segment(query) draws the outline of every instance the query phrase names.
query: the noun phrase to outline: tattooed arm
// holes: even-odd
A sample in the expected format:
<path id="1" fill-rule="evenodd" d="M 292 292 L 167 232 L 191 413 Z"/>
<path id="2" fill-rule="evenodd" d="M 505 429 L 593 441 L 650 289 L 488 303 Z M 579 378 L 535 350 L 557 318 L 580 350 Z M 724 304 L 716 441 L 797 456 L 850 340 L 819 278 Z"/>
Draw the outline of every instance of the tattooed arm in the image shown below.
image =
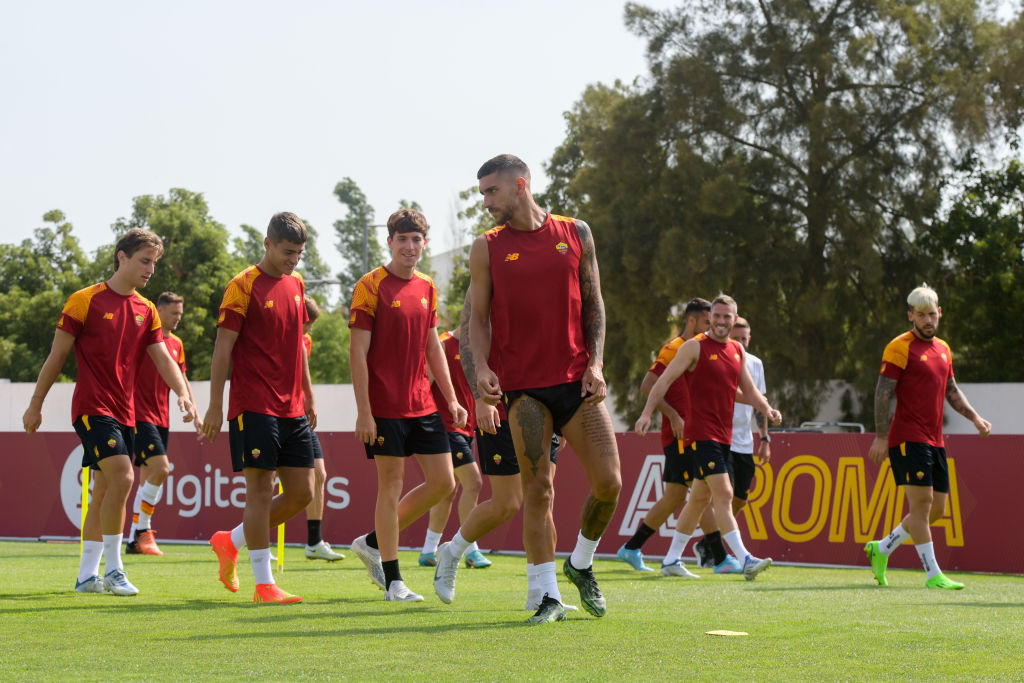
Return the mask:
<path id="1" fill-rule="evenodd" d="M 581 243 L 581 253 L 579 271 L 580 290 L 582 307 L 581 315 L 585 342 L 590 356 L 588 366 L 582 381 L 582 395 L 587 397 L 587 402 L 596 403 L 603 401 L 607 394 L 607 386 L 603 376 L 603 353 L 606 330 L 606 320 L 595 247 L 591 230 L 586 222 L 576 219 L 576 223 Z"/>
<path id="2" fill-rule="evenodd" d="M 475 406 L 471 409 L 475 410 L 477 424 L 480 429 L 489 433 L 494 434 L 500 426 L 500 420 L 496 406 L 485 401 L 480 395 L 477 387 L 475 362 L 470 340 L 470 322 L 472 307 L 472 299 L 471 294 L 468 289 L 460 319 L 459 335 L 460 359 L 466 377 L 475 399 Z"/>
<path id="3" fill-rule="evenodd" d="M 891 424 L 891 402 L 894 395 L 897 381 L 880 374 L 876 387 L 875 396 L 875 414 L 876 436 L 869 450 L 869 458 L 877 464 L 881 465 L 888 456 L 888 435 Z"/>
<path id="4" fill-rule="evenodd" d="M 460 354 L 464 372 L 475 398 L 483 400 L 494 406 L 501 397 L 501 390 L 498 378 L 487 363 L 491 344 L 490 308 L 492 295 L 492 284 L 488 249 L 485 236 L 479 236 L 473 243 L 470 254 L 470 267 L 471 279 L 468 295 L 470 309 L 468 313 L 468 338 L 460 342 Z"/>
<path id="5" fill-rule="evenodd" d="M 980 417 L 969 403 L 965 394 L 961 391 L 954 378 L 950 376 L 947 382 L 945 397 L 950 406 L 959 413 L 972 422 L 981 436 L 988 436 L 991 431 L 992 426 L 990 422 Z"/>

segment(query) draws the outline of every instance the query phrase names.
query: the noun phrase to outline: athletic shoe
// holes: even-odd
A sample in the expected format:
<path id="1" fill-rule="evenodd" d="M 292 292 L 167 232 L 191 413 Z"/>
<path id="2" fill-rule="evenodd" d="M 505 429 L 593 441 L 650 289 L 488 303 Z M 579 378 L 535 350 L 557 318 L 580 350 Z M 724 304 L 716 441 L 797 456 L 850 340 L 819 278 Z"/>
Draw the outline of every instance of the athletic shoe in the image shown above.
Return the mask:
<path id="1" fill-rule="evenodd" d="M 231 541 L 231 531 L 218 531 L 211 537 L 210 544 L 219 561 L 219 579 L 230 592 L 237 592 L 239 588 L 239 582 L 237 574 L 237 561 L 238 553 Z"/>
<path id="2" fill-rule="evenodd" d="M 267 603 L 276 604 L 290 604 L 303 602 L 303 599 L 299 596 L 290 594 L 281 590 L 275 582 L 270 584 L 256 584 L 253 598 L 253 602 L 259 604 Z"/>
<path id="3" fill-rule="evenodd" d="M 645 572 L 653 571 L 653 569 L 645 565 L 643 555 L 641 549 L 627 549 L 624 544 L 617 552 L 617 557 L 628 564 L 634 569 L 638 571 Z"/>
<path id="4" fill-rule="evenodd" d="M 685 566 L 681 560 L 677 560 L 669 564 L 662 564 L 661 569 L 661 575 L 666 577 L 675 576 L 673 577 L 692 578 L 700 578 L 699 576 L 689 571 Z"/>
<path id="5" fill-rule="evenodd" d="M 874 540 L 867 543 L 864 547 L 865 552 L 869 561 L 874 577 L 879 585 L 884 586 L 888 586 L 886 574 L 888 556 L 882 553 L 879 548 L 880 541 Z"/>
<path id="6" fill-rule="evenodd" d="M 567 579 L 573 583 L 580 592 L 580 596 L 584 609 L 595 617 L 603 617 L 606 613 L 606 601 L 598 586 L 592 567 L 584 569 L 578 569 L 572 566 L 570 558 L 566 558 L 563 567 L 563 572 Z"/>
<path id="7" fill-rule="evenodd" d="M 480 550 L 474 550 L 466 555 L 464 559 L 466 567 L 471 568 L 486 568 L 492 565 L 492 562 L 484 556 Z"/>
<path id="8" fill-rule="evenodd" d="M 129 582 L 123 569 L 114 569 L 105 574 L 103 578 L 103 584 L 107 591 L 115 595 L 124 596 L 133 596 L 138 594 L 139 590 Z"/>
<path id="9" fill-rule="evenodd" d="M 160 556 L 164 554 L 157 545 L 155 541 L 155 531 L 151 529 L 143 531 L 138 531 L 134 542 L 137 546 L 140 554 Z"/>
<path id="10" fill-rule="evenodd" d="M 535 614 L 528 619 L 527 623 L 532 625 L 566 620 L 566 611 L 561 603 L 545 594 Z"/>
<path id="11" fill-rule="evenodd" d="M 449 543 L 446 542 L 440 546 L 437 552 L 437 564 L 434 579 L 434 588 L 440 600 L 447 604 L 452 602 L 455 596 L 455 589 L 456 577 L 460 558 L 452 558 L 448 551 Z"/>
<path id="12" fill-rule="evenodd" d="M 711 568 L 715 566 L 712 554 L 707 545 L 707 538 L 705 535 L 701 540 L 694 544 L 694 548 L 697 560 L 697 566 L 700 568 Z"/>
<path id="13" fill-rule="evenodd" d="M 925 586 L 929 588 L 952 590 L 960 590 L 964 588 L 964 584 L 950 579 L 943 574 L 939 573 L 926 581 Z"/>
<path id="14" fill-rule="evenodd" d="M 136 541 L 132 541 L 126 544 L 126 554 L 143 554 L 138 545 Z"/>
<path id="15" fill-rule="evenodd" d="M 76 580 L 75 591 L 81 593 L 98 593 L 102 594 L 109 593 L 101 577 L 97 575 L 94 575 L 82 581 Z"/>
<path id="16" fill-rule="evenodd" d="M 371 580 L 380 590 L 385 590 L 385 579 L 380 557 L 380 553 L 378 549 L 371 548 L 366 541 L 366 534 L 355 538 L 350 545 L 351 549 L 363 563 L 367 570 Z"/>
<path id="17" fill-rule="evenodd" d="M 385 593 L 385 601 L 417 602 L 425 600 L 422 595 L 415 593 L 408 589 L 402 580 L 392 581 L 388 589 Z"/>
<path id="18" fill-rule="evenodd" d="M 772 562 L 771 558 L 760 559 L 748 554 L 743 565 L 743 574 L 746 580 L 751 581 L 755 579 L 757 575 L 771 566 Z"/>
<path id="19" fill-rule="evenodd" d="M 333 550 L 331 546 L 326 541 L 322 540 L 317 544 L 313 546 L 306 545 L 305 549 L 305 558 L 313 560 L 320 559 L 332 562 L 344 559 L 344 555 Z"/>
<path id="20" fill-rule="evenodd" d="M 535 611 L 539 609 L 544 595 L 540 594 L 540 589 L 532 589 L 528 591 L 526 602 L 524 608 L 528 611 Z M 567 612 L 572 611 L 578 611 L 578 607 L 574 605 L 568 604 L 563 602 L 562 605 Z"/>
<path id="21" fill-rule="evenodd" d="M 433 567 L 437 565 L 437 559 L 436 552 L 432 552 L 428 553 L 421 552 L 419 556 L 418 561 L 419 566 L 429 567 Z"/>
<path id="22" fill-rule="evenodd" d="M 714 574 L 720 574 L 743 573 L 743 565 L 732 555 L 727 555 L 726 559 L 714 566 Z"/>

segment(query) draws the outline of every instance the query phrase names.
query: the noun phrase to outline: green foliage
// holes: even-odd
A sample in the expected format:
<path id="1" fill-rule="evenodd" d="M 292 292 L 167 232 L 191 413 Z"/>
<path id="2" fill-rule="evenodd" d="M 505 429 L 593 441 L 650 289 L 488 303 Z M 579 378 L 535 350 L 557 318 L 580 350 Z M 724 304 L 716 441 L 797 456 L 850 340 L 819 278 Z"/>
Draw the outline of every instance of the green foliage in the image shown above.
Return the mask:
<path id="1" fill-rule="evenodd" d="M 336 246 L 345 263 L 344 269 L 337 274 L 343 299 L 350 298 L 356 283 L 362 275 L 370 270 L 386 263 L 385 253 L 377 236 L 378 228 L 374 227 L 374 212 L 365 195 L 353 179 L 346 177 L 335 185 L 334 194 L 347 211 L 345 217 L 335 222 L 333 226 L 338 239 Z M 367 256 L 364 269 L 364 248 Z"/>
<path id="2" fill-rule="evenodd" d="M 343 307 L 338 310 L 331 312 L 322 309 L 321 314 L 312 328 L 313 347 L 309 359 L 311 379 L 316 384 L 339 384 L 351 382 L 349 347 L 350 333 L 348 322 L 347 308 Z"/>

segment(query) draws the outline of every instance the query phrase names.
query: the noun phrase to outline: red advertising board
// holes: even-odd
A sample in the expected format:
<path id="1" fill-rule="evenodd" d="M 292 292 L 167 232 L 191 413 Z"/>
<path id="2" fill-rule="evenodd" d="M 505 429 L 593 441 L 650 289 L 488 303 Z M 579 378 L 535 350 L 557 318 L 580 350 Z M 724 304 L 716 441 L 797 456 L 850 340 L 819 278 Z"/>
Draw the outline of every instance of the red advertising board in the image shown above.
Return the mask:
<path id="1" fill-rule="evenodd" d="M 738 519 L 747 547 L 756 554 L 782 562 L 865 566 L 863 544 L 888 532 L 906 512 L 904 497 L 894 484 L 887 464 L 880 468 L 864 458 L 873 435 L 782 433 L 774 434 L 772 463 L 758 469 L 748 506 Z M 938 562 L 946 570 L 1024 573 L 1024 546 L 1007 540 L 1006 529 L 1014 529 L 1020 512 L 1016 506 L 1017 472 L 1024 453 L 1024 436 L 952 436 L 946 437 L 952 487 L 945 515 L 932 528 Z M 0 537 L 78 536 L 81 498 L 80 444 L 74 433 L 0 433 L 0 446 L 9 457 L 0 480 Z M 226 434 L 214 444 L 198 443 L 190 433 L 175 432 L 170 439 L 172 470 L 152 522 L 161 539 L 206 541 L 215 530 L 233 527 L 240 521 L 245 498 L 243 477 L 231 471 Z M 342 546 L 372 527 L 376 487 L 376 471 L 351 433 L 320 433 L 328 469 L 324 532 L 329 541 Z M 661 493 L 664 458 L 656 435 L 619 435 L 623 485 L 617 510 L 597 552 L 612 554 L 631 534 Z M 570 447 L 561 452 L 555 486 L 555 511 L 559 552 L 571 551 L 579 529 L 579 512 L 588 494 L 584 474 Z M 521 551 L 521 514 L 479 542 L 484 549 Z M 675 520 L 673 516 L 644 547 L 645 554 L 654 559 L 667 549 Z M 402 546 L 419 547 L 427 524 L 425 517 L 401 533 Z M 889 566 L 905 568 L 919 567 L 916 555 L 908 548 L 894 553 Z M 285 536 L 290 543 L 305 540 L 304 514 L 289 522 Z M 421 482 L 418 468 L 411 463 L 407 470 L 407 489 Z M 458 527 L 454 511 L 445 537 Z M 486 479 L 481 501 L 489 495 Z"/>

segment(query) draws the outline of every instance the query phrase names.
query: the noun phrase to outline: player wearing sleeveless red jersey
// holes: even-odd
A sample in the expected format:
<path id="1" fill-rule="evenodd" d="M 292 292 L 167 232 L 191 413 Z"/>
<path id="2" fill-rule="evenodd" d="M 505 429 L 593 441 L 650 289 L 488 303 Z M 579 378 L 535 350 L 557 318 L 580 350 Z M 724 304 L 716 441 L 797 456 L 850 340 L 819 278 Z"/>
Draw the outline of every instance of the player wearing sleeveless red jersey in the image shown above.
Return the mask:
<path id="1" fill-rule="evenodd" d="M 912 539 L 927 576 L 925 587 L 943 589 L 963 589 L 963 584 L 948 578 L 941 572 L 936 561 L 930 526 L 942 516 L 950 488 L 942 427 L 944 398 L 958 412 L 971 421 L 981 436 L 988 436 L 992 425 L 976 413 L 954 379 L 951 349 L 946 342 L 935 336 L 942 313 L 936 292 L 925 284 L 912 291 L 908 297 L 908 318 L 913 327 L 890 342 L 885 348 L 875 395 L 876 436 L 869 450 L 869 457 L 879 466 L 888 457 L 896 484 L 905 492 L 909 511 L 898 526 L 883 539 L 866 543 L 865 550 L 877 583 L 888 586 L 886 574 L 888 556 L 908 538 Z M 898 401 L 890 423 L 890 405 L 894 395 Z"/>
<path id="2" fill-rule="evenodd" d="M 211 368 L 210 404 L 204 419 L 203 434 L 213 443 L 223 424 L 223 390 L 230 369 L 231 377 L 228 412 L 230 446 L 233 470 L 242 472 L 246 482 L 246 502 L 242 523 L 230 531 L 217 531 L 209 541 L 220 562 L 219 578 L 228 590 L 238 591 L 237 551 L 246 544 L 256 583 L 253 602 L 282 604 L 300 602 L 301 597 L 284 592 L 277 586 L 272 573 L 269 544 L 270 528 L 282 524 L 307 507 L 312 497 L 314 459 L 311 433 L 316 424 L 316 409 L 303 341 L 303 325 L 307 320 L 302 277 L 293 273 L 302 255 L 308 235 L 305 224 L 292 212 L 275 213 L 268 226 L 263 260 L 235 276 L 228 285 L 222 301 Z M 274 496 L 274 476 L 279 477 L 284 491 Z"/>
<path id="3" fill-rule="evenodd" d="M 712 303 L 710 331 L 684 343 L 663 374 L 655 384 L 635 428 L 640 435 L 647 432 L 653 411 L 673 381 L 685 374 L 691 396 L 701 396 L 701 401 L 692 401 L 684 430 L 684 439 L 698 460 L 698 473 L 677 525 L 677 533 L 663 566 L 679 560 L 705 508 L 711 504 L 723 538 L 737 558 L 742 558 L 744 576 L 751 581 L 772 563 L 770 558 L 760 559 L 753 556 L 745 548 L 732 511 L 733 492 L 727 469 L 737 387 L 754 407 L 777 424 L 782 417 L 754 386 L 744 361 L 744 350 L 741 344 L 729 338 L 737 310 L 735 301 L 727 295 L 719 295 Z"/>
<path id="4" fill-rule="evenodd" d="M 592 571 L 593 553 L 614 512 L 621 487 L 618 453 L 611 421 L 603 401 L 608 391 L 602 374 L 605 318 L 594 240 L 589 226 L 582 221 L 550 214 L 537 205 L 530 189 L 530 173 L 525 163 L 511 155 L 500 155 L 483 164 L 477 175 L 484 205 L 499 225 L 473 242 L 470 257 L 472 305 L 468 345 L 463 344 L 463 367 L 477 400 L 493 405 L 504 396 L 524 489 L 524 546 L 534 558 L 545 598 L 530 623 L 543 623 L 566 618 L 555 574 L 553 531 L 549 511 L 553 493 L 549 449 L 552 432 L 560 431 L 580 458 L 591 490 L 582 514 L 582 526 L 574 551 L 562 569 L 579 590 L 584 607 L 594 616 L 604 616 L 607 607 Z M 488 364 L 493 345 L 499 373 Z M 490 432 L 493 424 L 481 425 Z"/>
<path id="5" fill-rule="evenodd" d="M 133 396 L 137 371 L 144 354 L 149 354 L 164 381 L 176 392 L 185 423 L 195 419 L 195 410 L 180 372 L 162 339 L 160 321 L 153 304 L 135 292 L 149 282 L 164 248 L 159 235 L 135 227 L 119 239 L 114 253 L 114 272 L 110 279 L 71 294 L 61 313 L 51 350 L 39 373 L 36 387 L 22 421 L 27 432 L 34 433 L 42 422 L 42 404 L 73 346 L 76 355 L 78 375 L 72 402 L 72 421 L 84 447 L 82 466 L 94 469 L 92 499 L 83 525 L 83 549 L 75 591 L 86 593 L 113 593 L 117 595 L 135 595 L 139 591 L 127 580 L 120 555 L 125 516 L 125 507 L 134 479 L 131 457 L 135 422 Z M 100 559 L 105 559 L 105 576 L 99 578 Z"/>

